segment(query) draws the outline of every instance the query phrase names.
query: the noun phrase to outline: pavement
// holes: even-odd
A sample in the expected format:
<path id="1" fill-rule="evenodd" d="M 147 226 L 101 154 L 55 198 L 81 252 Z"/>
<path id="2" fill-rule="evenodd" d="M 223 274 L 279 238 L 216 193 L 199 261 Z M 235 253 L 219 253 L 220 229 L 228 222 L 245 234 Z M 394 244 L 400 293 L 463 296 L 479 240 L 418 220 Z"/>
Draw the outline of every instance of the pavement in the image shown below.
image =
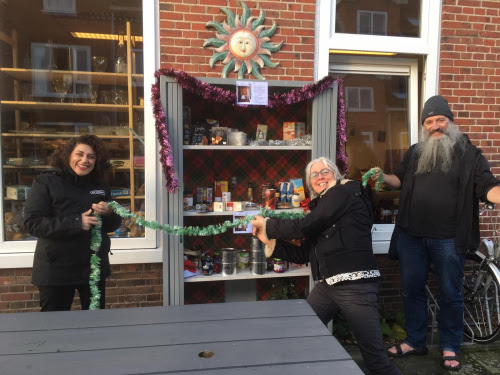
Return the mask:
<path id="1" fill-rule="evenodd" d="M 396 358 L 392 359 L 395 365 L 402 371 L 404 375 L 439 375 L 443 374 L 472 375 L 479 375 L 500 374 L 500 340 L 490 344 L 481 344 L 463 343 L 460 353 L 462 368 L 460 371 L 452 371 L 446 370 L 441 367 L 441 351 L 438 344 L 429 345 L 429 353 L 424 356 L 411 356 L 404 358 Z M 364 365 L 357 345 L 345 345 L 344 347 L 352 357 L 365 374 L 370 374 Z"/>

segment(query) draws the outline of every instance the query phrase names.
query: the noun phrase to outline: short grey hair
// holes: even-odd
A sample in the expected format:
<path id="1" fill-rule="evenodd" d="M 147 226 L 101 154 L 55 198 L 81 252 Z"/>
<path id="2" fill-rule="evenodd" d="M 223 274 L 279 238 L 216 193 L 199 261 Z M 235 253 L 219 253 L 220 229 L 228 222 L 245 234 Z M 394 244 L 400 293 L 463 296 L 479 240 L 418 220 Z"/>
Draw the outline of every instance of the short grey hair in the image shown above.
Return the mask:
<path id="1" fill-rule="evenodd" d="M 317 163 L 322 162 L 326 168 L 330 170 L 333 173 L 335 180 L 342 179 L 343 176 L 338 169 L 334 162 L 329 159 L 325 157 L 320 157 L 310 161 L 306 167 L 305 171 L 306 177 L 306 186 L 309 192 L 311 199 L 315 198 L 320 195 L 315 192 L 312 186 L 310 175 L 310 173 L 312 166 Z"/>

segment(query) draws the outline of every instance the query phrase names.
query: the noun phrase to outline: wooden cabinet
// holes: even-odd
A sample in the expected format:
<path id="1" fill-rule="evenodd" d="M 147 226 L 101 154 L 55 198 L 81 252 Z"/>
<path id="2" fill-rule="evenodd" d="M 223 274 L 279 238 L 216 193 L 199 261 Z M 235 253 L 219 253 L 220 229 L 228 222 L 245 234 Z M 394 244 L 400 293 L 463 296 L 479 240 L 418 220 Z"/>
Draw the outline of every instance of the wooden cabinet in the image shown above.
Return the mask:
<path id="1" fill-rule="evenodd" d="M 196 204 L 196 192 L 198 187 L 213 187 L 215 181 L 229 181 L 232 201 L 246 201 L 248 184 L 252 186 L 255 203 L 261 203 L 262 185 L 267 182 L 275 183 L 296 178 L 305 179 L 304 170 L 307 163 L 313 158 L 324 156 L 335 159 L 337 84 L 310 100 L 298 104 L 273 108 L 254 106 L 246 108 L 234 105 L 222 105 L 207 101 L 184 91 L 176 81 L 167 77 L 161 77 L 161 98 L 165 111 L 177 174 L 182 185 L 180 192 L 166 196 L 168 209 L 166 219 L 170 225 L 189 226 L 203 226 L 222 223 L 227 220 L 232 220 L 233 215 L 231 211 L 201 213 L 183 210 L 183 190 L 193 194 Z M 210 251 L 226 248 L 249 249 L 251 233 L 241 234 L 231 231 L 220 235 L 203 237 L 189 237 L 167 236 L 168 262 L 164 263 L 165 297 L 169 304 L 198 303 L 190 298 L 192 294 L 210 294 L 221 285 L 224 301 L 255 300 L 257 283 L 262 279 L 309 276 L 309 268 L 296 268 L 279 274 L 269 270 L 264 275 L 253 275 L 248 268 L 239 270 L 235 275 L 227 276 L 216 274 L 208 276 L 200 275 L 184 279 L 184 250 L 198 247 Z M 274 145 L 248 145 L 242 146 L 220 145 L 184 145 L 183 111 L 190 107 L 191 125 L 208 120 L 209 124 L 215 121 L 222 127 L 227 127 L 246 133 L 249 139 L 256 139 L 257 124 L 266 124 L 268 128 L 267 139 L 283 140 L 283 121 L 305 122 L 313 144 L 300 146 Z M 269 81 L 269 93 L 286 93 L 294 88 L 304 86 L 306 82 Z M 235 90 L 237 80 L 225 79 L 202 79 L 207 82 L 227 90 Z M 244 211 L 236 215 L 246 215 Z"/>
<path id="2" fill-rule="evenodd" d="M 13 58 L 13 67 L 0 67 L 2 86 L 0 105 L 2 115 L 1 128 L 2 172 L 4 208 L 5 221 L 16 213 L 16 207 L 22 209 L 25 199 L 6 194 L 17 187 L 30 186 L 35 175 L 48 168 L 47 159 L 59 142 L 85 134 L 96 134 L 105 142 L 114 166 L 111 186 L 113 198 L 133 211 L 144 211 L 144 186 L 145 182 L 144 169 L 144 79 L 143 75 L 133 73 L 134 67 L 132 63 L 128 63 L 126 73 L 69 70 L 21 68 L 17 67 L 17 58 Z M 16 38 L 2 38 L 11 45 L 15 57 L 17 49 Z M 127 62 L 133 62 L 133 46 L 127 42 Z M 57 85 L 66 80 L 73 83 L 62 90 Z M 126 41 L 134 40 L 130 35 L 130 24 L 127 23 Z M 27 233 L 6 239 L 29 239 Z M 114 71 L 113 67 L 107 71 Z"/>

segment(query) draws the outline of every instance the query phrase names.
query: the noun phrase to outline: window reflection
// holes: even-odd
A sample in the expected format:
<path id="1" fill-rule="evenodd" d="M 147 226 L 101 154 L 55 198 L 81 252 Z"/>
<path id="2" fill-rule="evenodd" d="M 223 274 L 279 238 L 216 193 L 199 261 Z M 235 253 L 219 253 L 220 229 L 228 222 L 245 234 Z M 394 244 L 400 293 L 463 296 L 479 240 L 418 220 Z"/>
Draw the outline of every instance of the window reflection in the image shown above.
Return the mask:
<path id="1" fill-rule="evenodd" d="M 420 37 L 420 22 L 421 0 L 336 0 L 336 12 L 335 33 L 395 36 L 410 37 Z"/>
<path id="2" fill-rule="evenodd" d="M 346 100 L 346 153 L 348 160 L 349 171 L 347 177 L 351 179 L 361 179 L 363 174 L 375 166 L 379 166 L 387 173 L 394 173 L 409 146 L 408 133 L 408 77 L 385 75 L 365 75 L 349 74 L 342 77 L 344 81 L 344 92 Z M 399 191 L 379 191 L 375 196 L 376 223 L 393 223 L 399 204 Z"/>
<path id="3" fill-rule="evenodd" d="M 144 120 L 143 45 L 142 0 L 124 0 L 117 2 L 90 0 L 77 2 L 73 0 L 61 1 L 47 1 L 18 0 L 0 2 L 0 81 L 2 180 L 4 241 L 32 239 L 22 226 L 26 196 L 35 176 L 50 167 L 47 163 L 48 158 L 58 144 L 83 134 L 95 134 L 103 139 L 110 154 L 114 168 L 111 185 L 113 199 L 140 216 L 145 214 Z M 120 237 L 144 237 L 144 229 L 128 221 L 113 236 Z"/>

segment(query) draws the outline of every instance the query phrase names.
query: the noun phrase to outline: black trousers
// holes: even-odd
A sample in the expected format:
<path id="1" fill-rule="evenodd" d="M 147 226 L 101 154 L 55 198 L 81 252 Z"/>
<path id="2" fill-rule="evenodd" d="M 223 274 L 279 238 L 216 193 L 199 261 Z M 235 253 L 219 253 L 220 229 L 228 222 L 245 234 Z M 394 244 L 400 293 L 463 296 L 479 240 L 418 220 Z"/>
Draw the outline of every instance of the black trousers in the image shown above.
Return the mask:
<path id="1" fill-rule="evenodd" d="M 372 375 L 402 375 L 401 371 L 395 367 L 388 357 L 383 343 L 378 311 L 378 283 L 352 283 L 346 282 L 332 286 L 320 281 L 311 291 L 307 299 L 308 303 L 325 325 L 334 317 L 339 310 L 343 313 L 355 337 L 366 366 Z"/>
<path id="2" fill-rule="evenodd" d="M 75 291 L 78 290 L 81 302 L 82 310 L 89 310 L 91 293 L 89 284 L 84 284 L 82 285 L 47 286 L 38 286 L 40 297 L 40 306 L 42 312 L 49 311 L 70 311 L 74 299 Z M 105 309 L 105 280 L 101 280 L 98 285 L 98 287 L 101 293 L 100 300 L 100 309 Z"/>

